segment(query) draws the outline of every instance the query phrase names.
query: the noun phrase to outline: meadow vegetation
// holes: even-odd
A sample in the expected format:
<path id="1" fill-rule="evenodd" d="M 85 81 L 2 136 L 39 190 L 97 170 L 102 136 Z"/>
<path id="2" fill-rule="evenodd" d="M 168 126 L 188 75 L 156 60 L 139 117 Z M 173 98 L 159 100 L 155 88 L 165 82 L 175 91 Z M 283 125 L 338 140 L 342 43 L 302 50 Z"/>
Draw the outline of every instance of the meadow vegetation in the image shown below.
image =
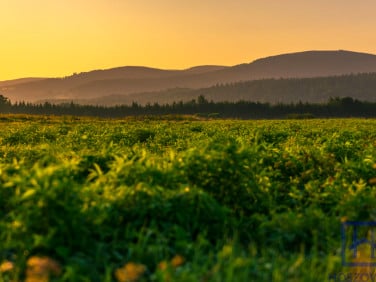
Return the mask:
<path id="1" fill-rule="evenodd" d="M 340 252 L 340 220 L 357 220 L 376 221 L 376 120 L 359 119 L 246 121 L 231 120 L 159 119 L 125 119 L 109 120 L 89 118 L 1 115 L 0 121 L 0 281 L 265 281 L 327 281 L 330 274 L 342 271 Z"/>

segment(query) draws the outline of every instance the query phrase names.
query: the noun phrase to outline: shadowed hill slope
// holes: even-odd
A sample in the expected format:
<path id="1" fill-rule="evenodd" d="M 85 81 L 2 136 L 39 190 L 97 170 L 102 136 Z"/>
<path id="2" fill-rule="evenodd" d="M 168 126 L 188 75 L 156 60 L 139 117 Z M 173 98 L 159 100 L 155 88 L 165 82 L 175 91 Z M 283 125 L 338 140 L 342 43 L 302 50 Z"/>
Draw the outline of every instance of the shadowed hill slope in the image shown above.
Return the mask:
<path id="1" fill-rule="evenodd" d="M 309 78 L 264 79 L 217 85 L 211 87 L 198 89 L 176 88 L 153 92 L 138 93 L 127 95 L 112 95 L 89 99 L 75 99 L 74 103 L 93 105 L 104 105 L 111 106 L 123 104 L 131 104 L 134 102 L 144 105 L 148 103 L 170 104 L 178 101 L 188 102 L 200 96 L 204 96 L 207 100 L 217 102 L 225 101 L 234 102 L 241 100 L 274 104 L 279 103 L 310 102 L 308 103 L 325 103 L 331 98 L 340 97 L 338 98 L 350 97 L 362 101 L 376 102 L 376 73 L 367 73 L 363 74 L 356 74 L 337 76 Z M 43 100 L 38 102 L 68 103 L 72 100 Z"/>

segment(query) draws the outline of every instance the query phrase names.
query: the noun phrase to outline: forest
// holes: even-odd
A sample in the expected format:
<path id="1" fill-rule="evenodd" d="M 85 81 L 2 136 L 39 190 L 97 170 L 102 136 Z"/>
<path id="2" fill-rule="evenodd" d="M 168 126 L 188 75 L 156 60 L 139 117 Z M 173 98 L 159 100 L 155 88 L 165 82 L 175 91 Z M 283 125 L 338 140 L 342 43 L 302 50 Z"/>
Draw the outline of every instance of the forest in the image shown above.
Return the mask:
<path id="1" fill-rule="evenodd" d="M 309 118 L 348 117 L 363 117 L 367 118 L 376 117 L 376 102 L 370 102 L 362 101 L 349 97 L 340 98 L 338 97 L 332 98 L 326 103 L 304 103 L 300 101 L 296 103 L 281 103 L 275 104 L 255 102 L 241 100 L 236 102 L 216 102 L 206 99 L 204 95 L 201 95 L 196 98 L 186 102 L 181 101 L 168 104 L 150 103 L 143 105 L 134 102 L 130 105 L 105 106 L 97 105 L 82 105 L 71 102 L 67 103 L 55 104 L 47 102 L 37 104 L 21 102 L 12 103 L 4 96 L 0 94 L 0 113 L 11 114 L 20 114 L 59 115 L 88 116 L 110 118 L 119 118 L 129 116 L 160 115 L 174 115 L 179 114 L 195 115 L 203 117 L 216 118 L 262 119 L 297 118 Z"/>

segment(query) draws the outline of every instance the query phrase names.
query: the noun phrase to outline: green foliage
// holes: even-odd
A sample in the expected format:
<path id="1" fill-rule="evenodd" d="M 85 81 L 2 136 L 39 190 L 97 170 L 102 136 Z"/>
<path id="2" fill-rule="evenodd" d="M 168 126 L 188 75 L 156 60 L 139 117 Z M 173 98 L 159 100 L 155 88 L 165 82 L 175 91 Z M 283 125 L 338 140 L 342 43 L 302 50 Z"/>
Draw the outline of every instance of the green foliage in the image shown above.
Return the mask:
<path id="1" fill-rule="evenodd" d="M 62 118 L 44 118 L 8 116 L 0 122 L 0 261 L 12 261 L 16 266 L 12 272 L 0 273 L 0 280 L 23 280 L 26 260 L 35 255 L 47 256 L 55 259 L 64 267 L 58 281 L 115 281 L 114 271 L 128 262 L 142 263 L 146 267 L 145 280 L 151 281 L 325 281 L 329 274 L 340 270 L 340 219 L 376 221 L 376 141 L 375 120 L 336 120 L 244 121 L 214 120 L 210 121 L 172 120 L 106 120 Z M 161 268 L 160 263 L 171 259 L 177 254 L 182 255 L 186 261 L 182 266 Z"/>

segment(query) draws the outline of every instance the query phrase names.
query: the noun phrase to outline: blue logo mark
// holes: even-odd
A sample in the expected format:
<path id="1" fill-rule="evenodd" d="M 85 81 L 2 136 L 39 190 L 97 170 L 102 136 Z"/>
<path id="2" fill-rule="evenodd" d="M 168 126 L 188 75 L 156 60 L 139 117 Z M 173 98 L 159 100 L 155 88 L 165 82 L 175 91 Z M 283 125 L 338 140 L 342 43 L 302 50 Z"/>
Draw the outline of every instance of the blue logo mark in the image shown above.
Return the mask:
<path id="1" fill-rule="evenodd" d="M 376 240 L 375 236 L 376 222 L 347 221 L 342 223 L 341 228 L 341 236 L 342 246 L 341 246 L 342 264 L 344 266 L 351 266 L 376 267 Z M 362 250 L 366 250 L 366 254 L 359 252 L 360 248 Z"/>

